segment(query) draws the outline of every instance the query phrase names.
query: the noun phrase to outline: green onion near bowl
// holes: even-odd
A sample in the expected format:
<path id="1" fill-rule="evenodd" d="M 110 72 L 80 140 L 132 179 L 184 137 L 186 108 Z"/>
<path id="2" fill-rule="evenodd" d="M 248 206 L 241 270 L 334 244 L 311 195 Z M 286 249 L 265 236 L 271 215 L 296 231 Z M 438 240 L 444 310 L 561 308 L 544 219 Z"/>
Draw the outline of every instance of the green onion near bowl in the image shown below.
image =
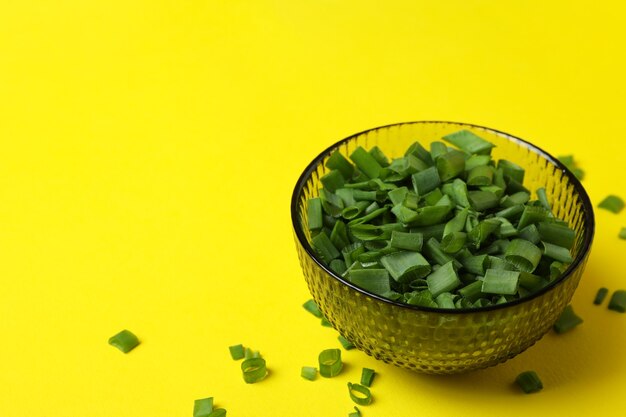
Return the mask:
<path id="1" fill-rule="evenodd" d="M 491 151 L 496 146 L 467 129 L 443 136 L 453 148 L 440 141 L 432 141 L 429 152 L 418 141 L 411 145 L 400 158 L 389 159 L 378 146 L 367 150 L 359 145 L 349 154 L 349 160 L 336 150 L 327 159 L 328 172 L 322 176 L 319 196 L 307 199 L 307 220 L 313 248 L 326 267 L 362 289 L 388 299 L 411 305 L 449 309 L 482 307 L 510 302 L 530 295 L 557 279 L 573 260 L 571 253 L 576 234 L 567 222 L 556 217 L 552 210 L 549 193 L 542 187 L 535 190 L 536 199 L 524 185 L 525 169 L 512 161 L 492 158 Z"/>

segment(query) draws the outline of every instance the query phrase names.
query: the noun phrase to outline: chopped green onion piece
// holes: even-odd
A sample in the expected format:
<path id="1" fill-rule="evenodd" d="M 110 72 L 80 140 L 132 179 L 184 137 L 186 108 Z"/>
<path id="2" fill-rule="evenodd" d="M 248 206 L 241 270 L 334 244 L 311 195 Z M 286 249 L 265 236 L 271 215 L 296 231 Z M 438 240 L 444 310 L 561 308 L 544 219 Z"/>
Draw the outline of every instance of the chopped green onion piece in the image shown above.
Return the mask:
<path id="1" fill-rule="evenodd" d="M 418 209 L 417 214 L 417 218 L 411 221 L 411 225 L 418 226 L 427 226 L 437 224 L 445 221 L 448 215 L 452 209 L 452 205 L 437 205 L 433 206 L 426 206 Z"/>
<path id="2" fill-rule="evenodd" d="M 608 305 L 608 309 L 622 313 L 626 312 L 626 290 L 618 290 L 613 293 Z"/>
<path id="3" fill-rule="evenodd" d="M 207 397 L 209 398 L 198 399 L 194 401 L 193 417 L 208 417 L 213 411 L 213 397 Z"/>
<path id="4" fill-rule="evenodd" d="M 536 190 L 537 195 L 538 199 L 541 204 L 546 210 L 551 211 L 551 206 L 548 200 L 545 188 L 541 187 Z"/>
<path id="5" fill-rule="evenodd" d="M 571 249 L 574 243 L 576 235 L 575 231 L 567 226 L 566 226 L 551 222 L 541 222 L 537 224 L 537 230 L 542 241 L 546 242 L 570 249 Z"/>
<path id="6" fill-rule="evenodd" d="M 389 191 L 388 196 L 394 206 L 398 205 L 403 203 L 407 195 L 408 189 L 407 187 L 400 187 L 393 190 Z"/>
<path id="7" fill-rule="evenodd" d="M 260 352 L 258 351 L 253 351 L 253 350 L 249 348 L 245 348 L 245 350 L 244 359 L 257 358 L 261 357 Z"/>
<path id="8" fill-rule="evenodd" d="M 416 173 L 411 176 L 414 189 L 416 193 L 420 196 L 422 196 L 438 187 L 441 183 L 441 181 L 437 170 L 435 167 L 431 167 L 423 171 Z"/>
<path id="9" fill-rule="evenodd" d="M 530 291 L 535 291 L 541 288 L 545 285 L 546 281 L 542 277 L 526 272 L 520 272 L 519 277 L 519 285 L 524 288 Z"/>
<path id="10" fill-rule="evenodd" d="M 488 191 L 484 191 L 469 191 L 468 196 L 470 203 L 473 209 L 477 211 L 483 211 L 497 207 L 499 203 L 499 198 L 493 193 Z"/>
<path id="11" fill-rule="evenodd" d="M 303 304 L 303 308 L 307 311 L 315 316 L 315 317 L 319 318 L 323 317 L 322 313 L 316 303 L 313 299 L 309 299 Z"/>
<path id="12" fill-rule="evenodd" d="M 490 266 L 489 259 L 487 255 L 478 255 L 476 256 L 472 256 L 466 257 L 461 259 L 462 266 L 469 272 L 473 274 L 480 275 L 484 275 L 486 271 Z"/>
<path id="13" fill-rule="evenodd" d="M 456 232 L 461 232 L 464 228 L 466 221 L 468 213 L 468 208 L 463 208 L 465 209 L 460 210 L 456 213 L 455 217 L 448 221 L 445 226 L 443 235 L 445 236 L 451 233 Z"/>
<path id="14" fill-rule="evenodd" d="M 241 368 L 243 375 L 244 381 L 249 384 L 258 382 L 265 378 L 267 374 L 266 362 L 264 358 L 258 357 L 254 357 L 246 359 L 242 362 Z"/>
<path id="15" fill-rule="evenodd" d="M 440 240 L 443 236 L 444 231 L 445 227 L 445 224 L 436 224 L 428 226 L 420 227 L 412 227 L 410 230 L 411 233 L 419 233 L 423 235 L 424 242 L 429 240 L 432 239 Z"/>
<path id="16" fill-rule="evenodd" d="M 227 412 L 225 409 L 221 408 L 216 408 L 210 413 L 208 417 L 225 417 Z"/>
<path id="17" fill-rule="evenodd" d="M 348 383 L 349 394 L 351 398 L 356 404 L 365 406 L 371 404 L 372 398 L 370 390 L 366 387 L 360 384 L 356 384 Z"/>
<path id="18" fill-rule="evenodd" d="M 504 175 L 508 176 L 518 183 L 523 185 L 525 170 L 518 165 L 512 162 L 507 160 L 502 159 L 498 161 L 498 169 L 501 169 Z"/>
<path id="19" fill-rule="evenodd" d="M 609 195 L 597 206 L 599 207 L 612 212 L 616 214 L 620 212 L 624 207 L 625 203 L 620 197 L 613 195 Z"/>
<path id="20" fill-rule="evenodd" d="M 329 267 L 332 271 L 339 275 L 342 275 L 347 269 L 346 265 L 344 261 L 339 259 L 335 259 L 330 262 Z"/>
<path id="21" fill-rule="evenodd" d="M 463 248 L 465 244 L 467 238 L 467 234 L 462 232 L 453 232 L 444 236 L 444 238 L 442 239 L 440 247 L 444 252 L 452 254 L 457 252 Z"/>
<path id="22" fill-rule="evenodd" d="M 320 191 L 320 198 L 323 210 L 327 214 L 333 217 L 339 217 L 344 207 L 343 201 L 340 197 L 333 193 L 327 190 L 322 188 Z"/>
<path id="23" fill-rule="evenodd" d="M 488 165 L 484 165 L 482 166 L 478 166 L 469 171 L 467 179 L 467 184 L 471 186 L 487 186 L 491 185 L 493 181 L 494 171 L 493 167 Z"/>
<path id="24" fill-rule="evenodd" d="M 471 302 L 473 302 L 486 295 L 482 291 L 482 281 L 478 280 L 469 284 L 462 288 L 458 291 L 461 296 Z"/>
<path id="25" fill-rule="evenodd" d="M 334 259 L 340 256 L 340 253 L 330 240 L 326 233 L 322 232 L 312 238 L 311 241 L 312 244 L 317 253 L 324 262 L 329 263 Z"/>
<path id="26" fill-rule="evenodd" d="M 322 326 L 331 328 L 333 327 L 331 323 L 330 323 L 326 317 L 322 317 L 320 323 Z"/>
<path id="27" fill-rule="evenodd" d="M 336 149 L 330 156 L 326 162 L 326 167 L 330 169 L 340 171 L 345 179 L 348 179 L 352 177 L 354 172 L 354 166 Z"/>
<path id="28" fill-rule="evenodd" d="M 332 229 L 330 236 L 330 240 L 334 247 L 340 251 L 346 246 L 351 243 L 347 232 L 346 225 L 341 220 L 337 220 Z M 337 257 L 340 255 L 338 253 Z"/>
<path id="29" fill-rule="evenodd" d="M 343 187 L 344 183 L 344 178 L 340 171 L 336 170 L 332 170 L 321 177 L 320 180 L 323 185 L 325 189 L 333 193 L 335 193 L 337 189 Z"/>
<path id="30" fill-rule="evenodd" d="M 444 194 L 442 192 L 440 188 L 435 188 L 434 190 L 424 195 L 423 198 L 425 204 L 429 206 L 434 205 L 442 198 Z"/>
<path id="31" fill-rule="evenodd" d="M 397 220 L 404 224 L 408 224 L 413 222 L 417 220 L 418 216 L 418 212 L 412 210 L 401 204 L 398 204 L 391 209 L 391 212 L 396 216 Z"/>
<path id="32" fill-rule="evenodd" d="M 454 303 L 455 296 L 453 295 L 449 292 L 443 292 L 436 297 L 435 300 L 436 303 L 439 308 L 451 308 L 451 309 L 455 308 L 455 304 Z"/>
<path id="33" fill-rule="evenodd" d="M 520 230 L 531 224 L 539 223 L 545 220 L 547 216 L 546 211 L 543 207 L 535 206 L 526 206 L 522 214 L 518 225 L 518 229 Z"/>
<path id="34" fill-rule="evenodd" d="M 322 206 L 320 198 L 312 198 L 307 200 L 307 210 L 308 230 L 313 231 L 319 230 L 323 227 L 322 214 Z"/>
<path id="35" fill-rule="evenodd" d="M 372 157 L 383 167 L 385 167 L 389 166 L 389 162 L 387 158 L 380 148 L 377 146 L 375 146 L 371 148 L 369 152 Z"/>
<path id="36" fill-rule="evenodd" d="M 375 158 L 366 151 L 360 145 L 351 153 L 350 158 L 355 164 L 359 170 L 365 174 L 368 177 L 372 179 L 374 178 L 378 178 L 382 167 Z"/>
<path id="37" fill-rule="evenodd" d="M 570 253 L 569 249 L 546 242 L 542 242 L 544 249 L 544 255 L 548 257 L 564 263 L 571 263 L 573 260 Z M 531 270 L 527 272 L 532 272 Z"/>
<path id="38" fill-rule="evenodd" d="M 511 271 L 495 269 L 488 269 L 483 279 L 481 291 L 485 293 L 503 295 L 513 295 L 517 293 L 518 289 L 520 272 L 515 271 Z"/>
<path id="39" fill-rule="evenodd" d="M 369 388 L 371 385 L 376 374 L 376 372 L 372 369 L 367 368 L 363 368 L 362 370 L 361 381 L 361 385 L 362 385 Z"/>
<path id="40" fill-rule="evenodd" d="M 418 252 L 422 250 L 423 242 L 423 235 L 420 233 L 410 233 L 393 230 L 391 233 L 390 245 L 395 248 Z"/>
<path id="41" fill-rule="evenodd" d="M 439 265 L 443 265 L 453 260 L 455 266 L 458 267 L 463 266 L 460 262 L 450 255 L 444 252 L 441 248 L 439 243 L 436 239 L 432 238 L 425 243 L 424 249 L 424 253 L 432 260 Z"/>
<path id="42" fill-rule="evenodd" d="M 432 158 L 435 163 L 438 158 L 448 153 L 448 149 L 446 145 L 442 142 L 437 141 L 433 141 L 430 145 L 430 153 Z"/>
<path id="43" fill-rule="evenodd" d="M 505 251 L 505 260 L 513 265 L 521 271 L 529 272 L 530 273 L 534 271 L 539 263 L 542 255 L 542 251 L 530 242 L 522 239 L 513 239 Z"/>
<path id="44" fill-rule="evenodd" d="M 338 349 L 326 349 L 321 352 L 318 357 L 319 367 L 319 371 L 320 375 L 326 378 L 330 378 L 336 376 L 342 371 L 343 365 L 341 358 L 341 351 Z"/>
<path id="45" fill-rule="evenodd" d="M 525 191 L 522 191 L 503 197 L 501 201 L 501 205 L 506 208 L 516 205 L 521 204 L 525 204 L 529 201 L 530 197 L 529 193 Z"/>
<path id="46" fill-rule="evenodd" d="M 476 249 L 480 248 L 483 243 L 493 234 L 498 232 L 501 226 L 501 222 L 496 219 L 486 219 L 486 220 L 479 222 L 477 226 L 472 229 L 468 234 L 468 240 L 472 245 Z"/>
<path id="47" fill-rule="evenodd" d="M 489 256 L 489 259 L 490 269 L 498 270 L 515 271 L 516 267 L 513 265 L 502 259 L 498 257 L 493 256 Z"/>
<path id="48" fill-rule="evenodd" d="M 359 409 L 355 406 L 354 405 L 355 412 L 351 412 L 348 416 L 349 417 L 361 417 L 361 413 Z"/>
<path id="49" fill-rule="evenodd" d="M 626 227 L 625 227 L 623 228 L 622 228 L 618 236 L 621 240 L 622 239 L 626 240 Z"/>
<path id="50" fill-rule="evenodd" d="M 413 305 L 425 307 L 438 307 L 437 303 L 434 300 L 432 295 L 429 290 L 421 290 L 423 291 L 408 293 L 409 294 L 405 302 L 410 305 Z"/>
<path id="51" fill-rule="evenodd" d="M 534 393 L 538 392 L 544 388 L 542 382 L 538 376 L 535 371 L 526 371 L 521 373 L 517 376 L 516 381 L 517 385 L 521 388 L 523 392 L 527 394 Z"/>
<path id="52" fill-rule="evenodd" d="M 363 191 L 350 188 L 340 188 L 335 191 L 336 195 L 342 199 L 344 205 L 344 209 L 350 206 L 354 206 L 356 204 L 355 195 L 355 191 Z M 342 214 L 343 216 L 343 211 Z"/>
<path id="53" fill-rule="evenodd" d="M 317 369 L 314 367 L 303 366 L 301 369 L 301 377 L 310 381 L 312 381 L 316 379 L 317 375 Z"/>
<path id="54" fill-rule="evenodd" d="M 374 201 L 377 199 L 377 195 L 376 191 L 367 191 L 358 189 L 354 189 L 352 194 L 355 201 Z"/>
<path id="55" fill-rule="evenodd" d="M 364 244 L 360 242 L 356 242 L 347 246 L 342 250 L 342 254 L 344 261 L 346 265 L 351 265 L 357 258 L 361 254 L 365 252 Z"/>
<path id="56" fill-rule="evenodd" d="M 360 287 L 369 292 L 380 295 L 388 292 L 391 290 L 389 278 L 389 275 L 386 269 L 358 269 L 350 271 L 349 276 L 350 282 Z"/>
<path id="57" fill-rule="evenodd" d="M 237 344 L 239 345 L 234 345 L 229 347 L 230 354 L 233 360 L 236 360 L 243 359 L 245 355 L 245 351 L 243 345 L 241 344 Z"/>
<path id="58" fill-rule="evenodd" d="M 468 130 L 462 130 L 445 136 L 442 138 L 465 152 L 470 154 L 489 155 L 494 145 Z"/>
<path id="59" fill-rule="evenodd" d="M 523 239 L 528 241 L 536 245 L 541 241 L 541 235 L 540 235 L 537 227 L 533 224 L 532 224 L 520 230 L 518 236 Z"/>
<path id="60" fill-rule="evenodd" d="M 465 158 L 463 153 L 458 151 L 452 151 L 448 152 L 436 158 L 436 165 L 440 179 L 442 182 L 448 181 L 458 176 L 464 172 L 465 168 Z"/>
<path id="61" fill-rule="evenodd" d="M 414 142 L 407 150 L 404 156 L 413 155 L 431 167 L 433 165 L 433 161 L 431 156 L 429 152 L 418 142 Z"/>
<path id="62" fill-rule="evenodd" d="M 470 171 L 474 168 L 480 166 L 484 166 L 488 165 L 491 161 L 491 156 L 489 155 L 476 155 L 474 154 L 469 157 L 466 161 L 465 168 L 465 170 L 469 172 Z"/>
<path id="63" fill-rule="evenodd" d="M 602 287 L 598 289 L 598 290 L 593 303 L 596 305 L 601 305 L 604 300 L 608 294 L 608 289 L 604 287 Z"/>
<path id="64" fill-rule="evenodd" d="M 501 217 L 506 218 L 510 220 L 519 217 L 523 211 L 525 207 L 521 204 L 517 204 L 512 206 L 511 206 L 504 209 L 496 213 L 495 214 L 496 217 Z"/>
<path id="65" fill-rule="evenodd" d="M 431 272 L 431 267 L 427 260 L 418 252 L 406 251 L 400 251 L 385 256 L 380 259 L 380 262 L 394 279 L 399 282 L 408 282 L 415 279 L 427 276 Z"/>
<path id="66" fill-rule="evenodd" d="M 123 330 L 108 339 L 108 343 L 118 349 L 124 353 L 128 353 L 140 344 L 140 342 L 135 334 L 128 330 Z"/>
<path id="67" fill-rule="evenodd" d="M 432 273 L 426 278 L 429 290 L 433 297 L 437 297 L 440 293 L 451 291 L 461 285 L 461 281 L 459 279 L 455 270 L 453 261 L 450 261 Z"/>
<path id="68" fill-rule="evenodd" d="M 339 334 L 338 339 L 342 346 L 345 350 L 351 350 L 355 348 L 355 345 L 351 342 L 341 335 L 340 336 Z"/>
<path id="69" fill-rule="evenodd" d="M 501 217 L 495 217 L 494 219 L 499 221 L 501 223 L 500 228 L 496 230 L 496 234 L 501 238 L 507 238 L 519 235 L 517 230 L 508 219 Z"/>
<path id="70" fill-rule="evenodd" d="M 560 316 L 554 324 L 553 328 L 556 333 L 561 334 L 566 332 L 581 324 L 583 321 L 580 317 L 576 315 L 571 305 L 567 305 Z"/>
<path id="71" fill-rule="evenodd" d="M 363 224 L 378 217 L 382 215 L 388 211 L 388 207 L 383 207 L 375 209 L 369 212 L 368 211 L 369 207 L 373 206 L 375 203 L 377 207 L 378 206 L 376 202 L 373 202 L 365 211 L 365 216 L 353 219 L 347 225 L 351 226 L 359 224 Z"/>

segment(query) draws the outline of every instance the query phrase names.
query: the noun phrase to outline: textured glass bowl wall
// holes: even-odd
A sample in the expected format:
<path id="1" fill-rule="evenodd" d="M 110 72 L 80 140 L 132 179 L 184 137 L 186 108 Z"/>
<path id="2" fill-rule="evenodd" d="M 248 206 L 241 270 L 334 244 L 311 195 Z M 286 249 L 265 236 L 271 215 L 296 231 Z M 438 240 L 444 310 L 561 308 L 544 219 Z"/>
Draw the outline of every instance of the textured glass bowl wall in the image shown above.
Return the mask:
<path id="1" fill-rule="evenodd" d="M 457 373 L 494 365 L 513 357 L 532 345 L 548 331 L 570 300 L 581 278 L 592 242 L 594 227 L 593 212 L 588 196 L 576 178 L 555 159 L 540 149 L 522 140 L 488 128 L 465 124 L 445 122 L 414 122 L 386 126 L 369 130 L 340 141 L 319 155 L 306 169 L 296 185 L 292 199 L 291 210 L 297 250 L 303 272 L 311 294 L 330 323 L 359 349 L 387 363 L 426 373 Z M 316 256 L 311 246 L 306 217 L 306 199 L 319 195 L 320 184 L 319 178 L 328 171 L 324 165 L 330 153 L 337 149 L 347 157 L 358 145 L 368 149 L 377 145 L 391 158 L 402 156 L 411 143 L 418 141 L 428 149 L 430 142 L 462 129 L 468 129 L 496 145 L 492 152 L 494 159 L 508 159 L 526 169 L 524 184 L 532 192 L 544 186 L 555 215 L 567 221 L 576 232 L 576 240 L 573 249 L 574 261 L 560 278 L 533 295 L 511 303 L 474 309 L 449 310 L 405 305 L 381 298 L 357 287 L 330 271 Z"/>

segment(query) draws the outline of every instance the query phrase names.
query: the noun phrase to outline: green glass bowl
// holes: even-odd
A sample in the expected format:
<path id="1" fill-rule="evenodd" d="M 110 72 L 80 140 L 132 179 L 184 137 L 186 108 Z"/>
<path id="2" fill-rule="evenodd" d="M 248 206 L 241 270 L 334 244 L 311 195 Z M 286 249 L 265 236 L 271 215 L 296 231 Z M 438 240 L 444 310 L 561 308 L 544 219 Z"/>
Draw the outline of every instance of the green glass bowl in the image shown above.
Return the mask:
<path id="1" fill-rule="evenodd" d="M 449 374 L 463 372 L 495 365 L 515 356 L 531 346 L 549 330 L 571 299 L 583 272 L 590 250 L 594 233 L 594 214 L 589 198 L 579 181 L 563 164 L 543 150 L 521 139 L 493 129 L 462 123 L 425 121 L 396 124 L 376 128 L 356 134 L 338 142 L 324 151 L 309 164 L 297 182 L 291 201 L 291 212 L 297 250 L 302 269 L 311 294 L 328 321 L 360 350 L 384 362 L 425 373 Z M 359 145 L 367 149 L 377 145 L 389 158 L 400 157 L 412 142 L 419 141 L 428 148 L 430 142 L 462 129 L 468 129 L 496 145 L 492 152 L 494 159 L 506 159 L 516 163 L 526 170 L 524 184 L 531 191 L 544 186 L 555 216 L 567 221 L 577 234 L 573 250 L 574 259 L 562 276 L 537 292 L 524 298 L 504 304 L 470 309 L 446 309 L 412 306 L 392 301 L 370 293 L 340 277 L 323 264 L 311 247 L 306 215 L 306 199 L 319 196 L 320 177 L 328 171 L 324 163 L 336 148 L 346 157 Z"/>

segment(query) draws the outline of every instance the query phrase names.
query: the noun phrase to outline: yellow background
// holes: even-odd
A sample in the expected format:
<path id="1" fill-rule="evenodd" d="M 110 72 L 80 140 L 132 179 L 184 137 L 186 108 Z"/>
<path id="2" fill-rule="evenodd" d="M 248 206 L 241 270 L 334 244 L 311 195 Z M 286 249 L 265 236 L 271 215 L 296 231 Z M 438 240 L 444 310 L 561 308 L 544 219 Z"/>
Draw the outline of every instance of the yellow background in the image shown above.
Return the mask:
<path id="1" fill-rule="evenodd" d="M 596 209 L 597 231 L 591 258 L 573 304 L 586 323 L 567 335 L 550 334 L 517 358 L 494 368 L 456 377 L 423 376 L 380 363 L 355 350 L 343 353 L 347 369 L 336 379 L 309 382 L 299 378 L 300 366 L 315 365 L 319 350 L 339 346 L 335 331 L 322 326 L 300 306 L 309 297 L 296 256 L 288 211 L 291 191 L 300 172 L 322 149 L 350 134 L 379 125 L 409 120 L 452 120 L 486 125 L 527 139 L 555 155 L 573 153 L 587 173 L 584 183 L 595 205 L 610 191 L 625 197 L 624 177 L 625 15 L 621 2 L 479 1 L 275 1 L 206 0 L 150 1 L 1 1 L 0 10 L 0 417 L 191 416 L 195 398 L 210 396 L 232 416 L 345 416 L 352 408 L 345 383 L 358 380 L 363 365 L 380 372 L 372 388 L 376 403 L 362 408 L 364 416 L 507 416 L 623 415 L 626 363 L 626 317 L 591 304 L 597 287 L 625 288 L 626 241 L 616 239 L 626 217 Z M 262 383 L 247 386 L 226 347 L 239 342 L 262 351 L 272 374 Z M 518 372 L 535 368 L 546 385 L 540 394 L 524 396 L 511 384 Z M 136 333 L 144 343 L 126 356 L 108 345 L 107 338 L 125 327 Z"/>

